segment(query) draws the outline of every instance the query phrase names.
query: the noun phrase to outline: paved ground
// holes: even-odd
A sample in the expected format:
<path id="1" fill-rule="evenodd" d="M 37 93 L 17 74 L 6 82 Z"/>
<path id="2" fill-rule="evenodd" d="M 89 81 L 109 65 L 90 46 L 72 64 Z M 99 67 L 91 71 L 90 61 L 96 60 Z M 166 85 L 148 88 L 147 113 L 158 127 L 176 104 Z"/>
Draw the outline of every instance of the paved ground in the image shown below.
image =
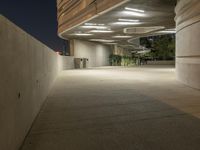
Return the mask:
<path id="1" fill-rule="evenodd" d="M 59 76 L 47 100 L 24 143 L 22 150 L 200 150 L 200 91 L 185 86 L 179 83 L 175 80 L 174 69 L 169 67 L 161 68 L 146 67 L 140 68 L 108 68 L 110 67 L 87 70 L 83 70 L 65 71 Z"/>

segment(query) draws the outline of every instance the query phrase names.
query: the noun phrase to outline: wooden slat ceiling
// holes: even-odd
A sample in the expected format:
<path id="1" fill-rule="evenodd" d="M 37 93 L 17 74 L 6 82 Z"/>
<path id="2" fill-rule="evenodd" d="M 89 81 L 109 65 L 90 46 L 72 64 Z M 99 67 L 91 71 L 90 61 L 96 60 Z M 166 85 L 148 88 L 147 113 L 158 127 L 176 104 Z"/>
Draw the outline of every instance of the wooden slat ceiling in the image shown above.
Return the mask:
<path id="1" fill-rule="evenodd" d="M 67 29 L 68 29 L 89 19 L 101 12 L 119 3 L 125 1 L 123 0 L 59 0 L 57 1 L 58 7 L 57 5 L 58 9 L 58 33 L 60 33 Z"/>

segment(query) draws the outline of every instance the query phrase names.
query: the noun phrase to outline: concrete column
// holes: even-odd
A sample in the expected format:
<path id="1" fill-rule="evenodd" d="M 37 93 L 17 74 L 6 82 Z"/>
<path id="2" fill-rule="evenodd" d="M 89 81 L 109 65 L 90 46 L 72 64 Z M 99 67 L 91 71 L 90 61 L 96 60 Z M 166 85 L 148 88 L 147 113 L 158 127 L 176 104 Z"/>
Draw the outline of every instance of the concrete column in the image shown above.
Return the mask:
<path id="1" fill-rule="evenodd" d="M 74 40 L 70 39 L 72 40 L 69 40 L 70 48 L 70 56 L 74 56 Z"/>
<path id="2" fill-rule="evenodd" d="M 176 72 L 178 80 L 194 88 L 200 89 L 200 0 L 178 0 L 178 2 L 175 10 L 176 12 L 176 19 L 175 17 L 177 29 L 176 40 Z"/>

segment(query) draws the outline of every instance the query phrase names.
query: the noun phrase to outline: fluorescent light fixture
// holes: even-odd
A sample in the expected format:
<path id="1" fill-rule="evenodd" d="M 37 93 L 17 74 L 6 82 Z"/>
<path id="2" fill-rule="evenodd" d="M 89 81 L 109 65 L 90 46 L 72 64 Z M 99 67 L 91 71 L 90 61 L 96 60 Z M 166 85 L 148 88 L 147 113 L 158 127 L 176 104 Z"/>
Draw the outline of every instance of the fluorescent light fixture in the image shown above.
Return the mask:
<path id="1" fill-rule="evenodd" d="M 85 23 L 86 26 L 104 26 L 106 24 L 102 24 L 90 23 Z"/>
<path id="2" fill-rule="evenodd" d="M 90 29 L 108 29 L 108 27 L 106 26 L 101 26 L 92 25 L 88 26 L 81 26 L 81 28 Z"/>
<path id="3" fill-rule="evenodd" d="M 166 30 L 157 32 L 158 33 L 171 34 L 175 34 L 177 32 L 174 30 Z"/>
<path id="4" fill-rule="evenodd" d="M 90 39 L 90 41 L 101 42 L 105 42 L 106 44 L 106 42 L 110 43 L 115 41 L 116 40 L 112 40 L 100 39 Z"/>
<path id="5" fill-rule="evenodd" d="M 81 36 L 90 36 L 94 34 L 84 33 L 75 33 L 70 35 Z"/>
<path id="6" fill-rule="evenodd" d="M 91 23 L 85 23 L 86 26 L 92 26 L 97 24 Z"/>
<path id="7" fill-rule="evenodd" d="M 112 24 L 119 25 L 138 25 L 142 23 L 139 22 L 116 22 Z"/>
<path id="8" fill-rule="evenodd" d="M 124 29 L 124 33 L 131 34 L 144 34 L 149 33 L 155 31 L 155 32 L 162 29 L 166 29 L 165 28 L 164 26 L 151 26 L 147 27 L 134 27 L 126 28 Z"/>
<path id="9" fill-rule="evenodd" d="M 170 34 L 175 34 L 176 33 L 176 29 L 172 28 L 173 29 L 168 29 L 156 32 L 157 33 Z"/>
<path id="10" fill-rule="evenodd" d="M 117 36 L 113 36 L 113 38 L 132 38 L 132 36 L 128 36 L 124 35 L 125 36 L 121 35 L 122 36 L 119 35 Z"/>
<path id="11" fill-rule="evenodd" d="M 128 22 L 139 22 L 139 20 L 127 19 L 118 19 L 118 21 L 122 21 L 123 23 L 123 21 Z"/>
<path id="12" fill-rule="evenodd" d="M 136 12 L 130 11 L 123 11 L 122 13 L 126 14 L 124 15 L 128 15 L 131 16 L 129 15 L 133 16 L 144 17 L 146 15 L 143 13 Z"/>
<path id="13" fill-rule="evenodd" d="M 110 30 L 92 30 L 89 32 L 94 33 L 112 33 L 114 31 Z"/>
<path id="14" fill-rule="evenodd" d="M 138 9 L 137 9 L 126 7 L 125 6 L 125 10 L 134 11 L 135 12 L 144 13 L 146 11 Z"/>

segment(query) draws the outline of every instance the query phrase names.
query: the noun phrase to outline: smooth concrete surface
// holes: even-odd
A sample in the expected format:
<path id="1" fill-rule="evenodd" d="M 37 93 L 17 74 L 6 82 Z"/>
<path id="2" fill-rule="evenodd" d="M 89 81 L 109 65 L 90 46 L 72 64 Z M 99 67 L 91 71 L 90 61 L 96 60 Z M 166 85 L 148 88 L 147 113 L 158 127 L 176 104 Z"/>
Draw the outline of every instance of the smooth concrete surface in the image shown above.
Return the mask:
<path id="1" fill-rule="evenodd" d="M 112 54 L 116 55 L 125 56 L 132 56 L 132 54 L 130 50 L 131 49 L 129 49 L 126 47 L 122 47 L 117 45 L 113 45 L 113 50 Z M 131 48 L 133 48 L 132 46 Z"/>
<path id="2" fill-rule="evenodd" d="M 200 150 L 200 91 L 188 87 L 176 81 L 175 73 L 175 69 L 167 66 L 145 67 L 139 68 L 130 68 L 114 67 L 96 68 L 88 70 L 72 70 L 62 72 L 57 79 L 43 107 L 23 145 L 22 150 Z"/>
<path id="3" fill-rule="evenodd" d="M 177 5 L 176 8 L 176 22 L 177 26 L 176 41 L 176 65 L 177 79 L 186 84 L 190 86 L 195 88 L 200 89 L 200 41 L 199 43 L 200 35 L 200 1 L 198 0 L 180 0 Z"/>
<path id="4" fill-rule="evenodd" d="M 22 143 L 33 122 L 49 92 L 49 90 L 55 79 L 60 71 L 67 68 L 66 65 L 68 57 L 62 57 L 58 56 L 55 52 L 31 36 L 26 33 L 2 16 L 0 16 L 0 150 L 18 150 Z"/>
<path id="5" fill-rule="evenodd" d="M 112 50 L 110 46 L 104 45 L 99 43 L 83 41 L 79 40 L 74 40 L 74 57 L 77 58 L 89 58 L 88 67 L 93 67 L 108 66 L 109 64 L 109 56 L 112 52 Z"/>
<path id="6" fill-rule="evenodd" d="M 74 69 L 75 68 L 74 61 L 74 57 L 72 56 L 60 56 L 59 58 L 61 66 L 61 70 L 67 70 Z"/>

